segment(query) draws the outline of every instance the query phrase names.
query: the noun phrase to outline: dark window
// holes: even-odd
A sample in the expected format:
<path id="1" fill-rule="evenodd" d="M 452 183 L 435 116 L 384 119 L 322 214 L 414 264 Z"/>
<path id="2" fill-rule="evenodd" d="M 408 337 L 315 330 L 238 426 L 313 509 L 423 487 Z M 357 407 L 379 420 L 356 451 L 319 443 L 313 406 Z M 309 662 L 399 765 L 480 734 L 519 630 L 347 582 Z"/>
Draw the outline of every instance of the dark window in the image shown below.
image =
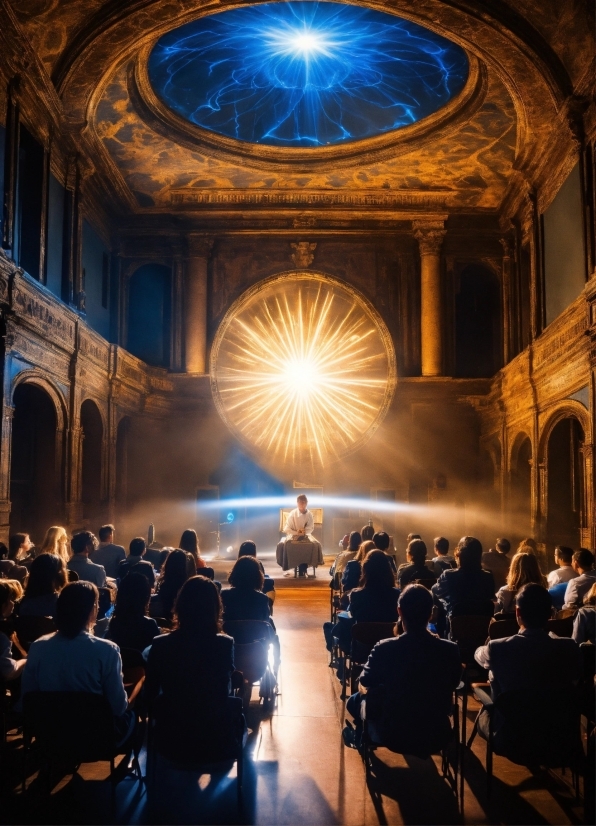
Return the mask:
<path id="1" fill-rule="evenodd" d="M 22 124 L 20 130 L 18 180 L 17 205 L 18 235 L 18 264 L 33 277 L 39 279 L 40 270 L 42 204 L 44 157 L 44 149 Z"/>
<path id="2" fill-rule="evenodd" d="M 104 251 L 102 261 L 102 297 L 101 302 L 103 308 L 108 309 L 109 305 L 109 269 L 110 271 L 109 262 L 109 255 Z"/>
<path id="3" fill-rule="evenodd" d="M 456 317 L 455 336 L 456 366 L 455 375 L 461 378 L 492 377 L 501 365 L 501 325 L 500 286 L 498 278 L 493 272 L 482 266 L 470 265 L 461 272 L 459 291 L 456 296 Z"/>
<path id="4" fill-rule="evenodd" d="M 129 284 L 127 349 L 134 355 L 153 366 L 169 366 L 169 360 L 171 291 L 171 272 L 168 267 L 156 264 L 147 264 L 142 266 L 131 276 Z"/>

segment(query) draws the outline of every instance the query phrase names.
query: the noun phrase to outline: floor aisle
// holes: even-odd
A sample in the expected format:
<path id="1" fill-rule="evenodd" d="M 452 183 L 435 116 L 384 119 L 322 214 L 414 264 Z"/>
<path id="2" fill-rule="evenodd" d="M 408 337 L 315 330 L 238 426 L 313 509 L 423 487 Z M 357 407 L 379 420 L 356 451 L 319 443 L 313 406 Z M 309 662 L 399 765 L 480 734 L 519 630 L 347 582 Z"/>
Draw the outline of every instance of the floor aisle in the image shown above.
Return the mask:
<path id="1" fill-rule="evenodd" d="M 117 823 L 194 823 L 217 824 L 252 823 L 268 826 L 304 826 L 396 824 L 447 824 L 461 822 L 452 794 L 438 771 L 438 759 L 426 761 L 379 751 L 385 765 L 379 771 L 374 796 L 367 787 L 359 753 L 342 747 L 343 706 L 334 669 L 330 669 L 320 629 L 329 612 L 329 590 L 318 582 L 296 581 L 278 589 L 274 617 L 281 643 L 282 663 L 279 676 L 280 693 L 273 711 L 266 713 L 259 703 L 256 685 L 247 719 L 251 731 L 245 758 L 244 812 L 240 815 L 236 803 L 235 769 L 225 774 L 203 775 L 199 780 L 194 772 L 159 774 L 160 807 L 151 814 L 145 789 L 127 777 L 117 787 Z M 466 764 L 465 822 L 472 824 L 556 824 L 581 823 L 581 808 L 575 804 L 568 778 L 549 776 L 534 778 L 529 772 L 496 757 L 493 799 L 488 806 L 485 795 L 484 745 L 478 738 Z M 0 823 L 110 823 L 108 784 L 99 782 L 107 776 L 107 764 L 92 764 L 81 767 L 81 776 L 63 784 L 48 803 L 0 807 Z M 469 731 L 475 710 L 472 702 L 469 719 Z"/>

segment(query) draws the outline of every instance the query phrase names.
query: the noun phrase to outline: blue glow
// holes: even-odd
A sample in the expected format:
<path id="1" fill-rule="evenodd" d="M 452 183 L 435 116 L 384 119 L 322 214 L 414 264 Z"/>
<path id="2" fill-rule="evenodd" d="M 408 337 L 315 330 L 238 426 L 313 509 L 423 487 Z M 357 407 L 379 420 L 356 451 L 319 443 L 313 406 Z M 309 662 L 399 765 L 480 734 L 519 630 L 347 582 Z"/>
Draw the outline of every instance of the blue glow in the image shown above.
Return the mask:
<path id="1" fill-rule="evenodd" d="M 419 510 L 424 510 L 422 506 L 399 502 L 380 501 L 363 498 L 320 495 L 312 495 L 309 499 L 309 507 L 313 508 L 326 507 L 344 508 L 389 513 L 401 511 L 409 512 Z M 265 509 L 278 508 L 296 508 L 296 497 L 291 495 L 278 495 L 280 496 L 257 497 L 239 497 L 222 500 L 202 501 L 199 506 L 200 511 L 217 510 L 231 508 Z"/>
<path id="2" fill-rule="evenodd" d="M 412 124 L 438 110 L 463 89 L 468 75 L 468 60 L 461 47 L 427 29 L 399 17 L 357 6 L 328 2 L 280 2 L 238 8 L 204 17 L 162 35 L 151 53 L 148 67 L 151 84 L 160 99 L 180 116 L 201 127 L 240 141 L 290 147 L 315 147 L 367 138 Z"/>

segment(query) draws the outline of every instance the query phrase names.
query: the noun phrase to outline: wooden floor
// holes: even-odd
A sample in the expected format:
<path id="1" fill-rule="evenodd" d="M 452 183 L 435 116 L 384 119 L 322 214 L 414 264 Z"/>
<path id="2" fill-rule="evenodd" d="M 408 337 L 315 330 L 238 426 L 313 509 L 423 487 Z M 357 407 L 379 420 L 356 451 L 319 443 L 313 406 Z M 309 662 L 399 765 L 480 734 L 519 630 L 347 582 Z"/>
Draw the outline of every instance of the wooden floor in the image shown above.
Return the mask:
<path id="1" fill-rule="evenodd" d="M 127 777 L 117 786 L 116 823 L 292 824 L 320 826 L 327 824 L 448 824 L 462 822 L 452 793 L 441 776 L 437 760 L 424 761 L 379 750 L 378 755 L 385 763 L 372 790 L 368 790 L 359 753 L 342 747 L 341 732 L 345 715 L 335 671 L 329 668 L 321 628 L 328 615 L 329 591 L 318 583 L 297 582 L 278 589 L 274 617 L 281 642 L 282 659 L 276 708 L 266 715 L 258 703 L 258 691 L 255 686 L 248 722 L 251 731 L 246 751 L 243 814 L 237 811 L 235 773 L 198 777 L 193 773 L 160 772 L 158 787 L 149 807 L 146 789 Z M 488 805 L 485 794 L 484 743 L 478 739 L 466 757 L 465 824 L 555 824 L 582 823 L 582 811 L 570 788 L 570 777 L 550 773 L 534 777 L 527 771 L 496 757 L 493 797 Z M 109 785 L 100 781 L 107 776 L 107 763 L 82 766 L 79 778 L 67 779 L 48 801 L 36 801 L 32 793 L 12 795 L 9 788 L 18 778 L 18 738 L 11 738 L 3 757 L 0 820 L 5 823 L 71 823 L 90 824 L 111 822 Z M 469 710 L 469 727 L 476 711 L 472 701 Z"/>

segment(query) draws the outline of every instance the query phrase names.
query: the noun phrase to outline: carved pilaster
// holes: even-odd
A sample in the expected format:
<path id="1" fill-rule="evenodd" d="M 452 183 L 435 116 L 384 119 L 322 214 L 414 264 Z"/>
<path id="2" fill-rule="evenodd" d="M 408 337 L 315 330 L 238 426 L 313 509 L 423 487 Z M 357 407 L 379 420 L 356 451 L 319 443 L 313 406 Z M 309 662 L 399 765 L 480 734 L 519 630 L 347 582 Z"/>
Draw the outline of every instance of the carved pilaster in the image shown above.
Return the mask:
<path id="1" fill-rule="evenodd" d="M 10 514 L 11 510 L 10 493 L 11 439 L 12 441 L 12 422 L 14 414 L 14 407 L 4 403 L 2 413 L 0 452 L 0 540 L 6 544 L 8 543 Z"/>
<path id="2" fill-rule="evenodd" d="M 81 426 L 77 424 L 71 426 L 68 432 L 68 454 L 69 458 L 68 491 L 65 517 L 69 529 L 76 529 L 82 527 L 83 513 L 83 507 L 81 493 L 82 449 L 84 434 Z"/>
<path id="3" fill-rule="evenodd" d="M 514 351 L 514 346 L 512 334 L 513 327 L 512 322 L 512 266 L 513 244 L 512 239 L 508 237 L 500 238 L 500 243 L 503 249 L 502 270 L 502 305 L 503 327 L 503 364 L 507 364 L 511 358 Z"/>
<path id="4" fill-rule="evenodd" d="M 413 221 L 414 235 L 418 241 L 421 261 L 421 330 L 422 376 L 440 376 L 443 371 L 443 326 L 441 294 L 441 267 L 440 252 L 446 232 L 443 219 L 431 221 Z"/>
<path id="5" fill-rule="evenodd" d="M 184 288 L 184 262 L 180 256 L 176 256 L 173 261 L 172 269 L 171 288 L 171 323 L 170 360 L 170 369 L 176 372 L 181 372 L 184 366 L 183 357 L 183 339 L 184 323 L 183 310 Z"/>
<path id="6" fill-rule="evenodd" d="M 8 98 L 6 114 L 6 126 L 4 172 L 3 211 L 3 222 L 2 247 L 12 252 L 14 241 L 16 194 L 17 179 L 18 173 L 19 142 L 19 106 L 17 96 L 20 79 L 17 75 L 8 85 Z"/>
<path id="7" fill-rule="evenodd" d="M 190 234 L 188 238 L 188 256 L 186 270 L 186 279 L 185 302 L 186 306 L 185 323 L 185 360 L 187 372 L 203 374 L 207 372 L 207 282 L 209 257 L 213 246 L 213 239 L 202 235 Z"/>

